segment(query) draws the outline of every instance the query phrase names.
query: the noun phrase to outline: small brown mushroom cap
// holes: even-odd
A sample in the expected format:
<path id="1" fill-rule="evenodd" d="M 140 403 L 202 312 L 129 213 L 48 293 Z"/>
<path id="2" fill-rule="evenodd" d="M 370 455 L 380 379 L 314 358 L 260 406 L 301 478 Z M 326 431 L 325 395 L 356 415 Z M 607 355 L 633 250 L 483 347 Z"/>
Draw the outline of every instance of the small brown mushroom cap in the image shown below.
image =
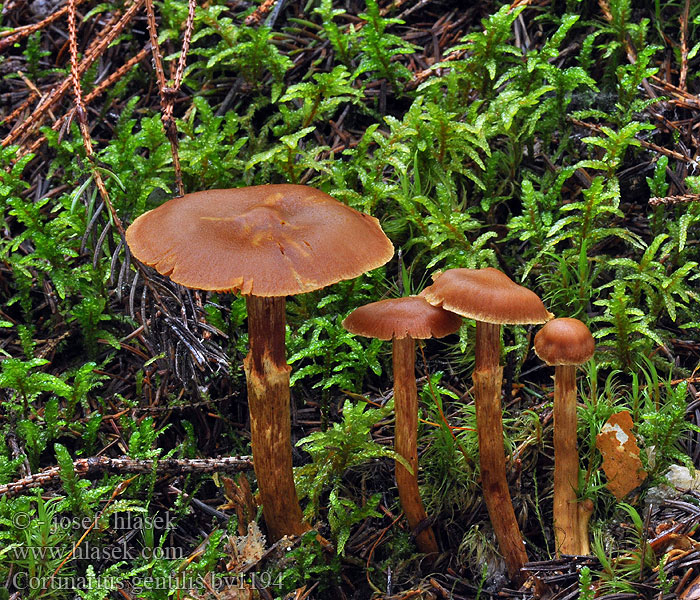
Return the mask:
<path id="1" fill-rule="evenodd" d="M 595 342 L 587 326 L 578 319 L 570 318 L 557 318 L 548 322 L 539 330 L 534 339 L 534 349 L 537 356 L 549 366 L 564 365 L 580 365 L 585 363 L 593 356 L 595 348 Z"/>
<path id="2" fill-rule="evenodd" d="M 513 282 L 508 276 L 496 269 L 490 267 L 482 269 L 468 269 L 464 268 L 452 269 L 434 275 L 434 283 L 420 293 L 431 304 L 436 305 L 465 317 L 492 324 L 532 324 L 543 323 L 554 317 L 546 309 L 537 295 L 530 290 Z"/>
<path id="3" fill-rule="evenodd" d="M 385 340 L 398 339 L 409 337 L 416 339 L 439 338 L 457 332 L 463 320 L 456 314 L 431 305 L 418 295 L 399 298 L 387 299 L 361 306 L 348 315 L 343 322 L 343 327 L 354 334 Z"/>
<path id="4" fill-rule="evenodd" d="M 309 292 L 346 279 L 352 279 L 387 262 L 393 255 L 393 246 L 382 230 L 377 219 L 348 207 L 322 191 L 303 185 L 280 184 L 198 192 L 175 198 L 137 218 L 126 232 L 127 244 L 136 258 L 179 284 L 196 289 L 239 292 L 244 295 L 267 296 L 283 296 Z"/>

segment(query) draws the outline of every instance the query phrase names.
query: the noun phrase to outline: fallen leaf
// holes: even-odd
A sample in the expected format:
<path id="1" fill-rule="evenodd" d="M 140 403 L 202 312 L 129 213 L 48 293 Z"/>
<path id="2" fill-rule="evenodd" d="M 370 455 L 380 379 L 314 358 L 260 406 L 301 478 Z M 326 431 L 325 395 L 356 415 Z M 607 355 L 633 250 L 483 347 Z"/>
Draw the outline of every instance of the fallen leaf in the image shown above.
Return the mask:
<path id="1" fill-rule="evenodd" d="M 639 448 L 632 432 L 633 423 L 630 413 L 626 411 L 622 411 L 611 416 L 605 424 L 596 439 L 596 446 L 603 456 L 603 469 L 608 480 L 607 487 L 619 501 L 645 480 L 647 473 L 642 467 Z"/>

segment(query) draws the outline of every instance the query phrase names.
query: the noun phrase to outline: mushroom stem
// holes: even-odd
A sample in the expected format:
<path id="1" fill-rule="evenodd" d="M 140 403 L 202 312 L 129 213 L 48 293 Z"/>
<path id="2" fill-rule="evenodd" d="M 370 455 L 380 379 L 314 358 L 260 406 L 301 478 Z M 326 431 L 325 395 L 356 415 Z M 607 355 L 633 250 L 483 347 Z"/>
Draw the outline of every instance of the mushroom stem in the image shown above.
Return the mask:
<path id="1" fill-rule="evenodd" d="M 506 459 L 503 440 L 502 413 L 500 401 L 503 369 L 499 366 L 500 358 L 500 325 L 476 321 L 476 363 L 473 375 L 482 488 L 484 499 L 500 550 L 505 560 L 509 576 L 516 581 L 522 581 L 521 569 L 528 560 L 522 536 L 518 525 L 508 487 L 506 472 Z"/>
<path id="2" fill-rule="evenodd" d="M 303 521 L 293 479 L 289 382 L 291 367 L 286 363 L 285 340 L 285 298 L 246 296 L 249 337 L 249 352 L 244 360 L 250 416 L 251 440 L 255 471 L 263 507 L 263 514 L 271 540 L 275 541 L 286 535 L 294 534 L 299 535 L 309 529 Z"/>
<path id="3" fill-rule="evenodd" d="M 395 472 L 401 505 L 412 530 L 423 527 L 415 536 L 417 548 L 425 553 L 438 553 L 438 545 L 432 528 L 424 525 L 427 517 L 420 495 L 417 476 L 418 463 L 417 446 L 418 410 L 417 389 L 415 375 L 415 340 L 408 336 L 401 339 L 393 338 L 394 397 L 395 403 L 395 450 L 411 465 L 412 474 L 399 462 L 395 462 Z"/>
<path id="4" fill-rule="evenodd" d="M 595 506 L 590 498 L 578 503 L 578 522 L 579 546 L 578 555 L 591 555 L 588 529 L 590 520 Z"/>
<path id="5" fill-rule="evenodd" d="M 557 554 L 578 554 L 581 550 L 581 546 L 577 497 L 579 465 L 577 446 L 577 410 L 575 365 L 556 365 L 555 370 L 554 407 L 554 432 L 553 437 L 555 466 L 554 471 L 553 512 L 554 528 Z"/>
<path id="6" fill-rule="evenodd" d="M 500 366 L 500 332 L 501 326 L 498 324 L 488 323 L 476 320 L 476 327 L 475 352 L 475 371 L 486 371 Z"/>

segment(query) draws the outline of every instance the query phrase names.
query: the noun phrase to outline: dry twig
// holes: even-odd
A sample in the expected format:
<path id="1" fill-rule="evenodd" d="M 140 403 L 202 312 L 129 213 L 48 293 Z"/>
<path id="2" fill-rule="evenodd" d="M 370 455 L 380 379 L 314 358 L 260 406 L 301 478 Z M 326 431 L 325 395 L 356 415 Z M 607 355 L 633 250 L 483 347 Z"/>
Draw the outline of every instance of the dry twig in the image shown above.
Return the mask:
<path id="1" fill-rule="evenodd" d="M 143 460 L 125 458 L 93 457 L 74 461 L 74 469 L 76 476 L 84 478 L 100 478 L 104 473 L 123 474 L 146 474 L 152 472 L 155 468 L 158 475 L 173 475 L 189 473 L 199 473 L 226 472 L 233 473 L 251 469 L 253 465 L 251 456 L 209 458 L 199 459 L 181 459 Z M 60 467 L 54 466 L 41 472 L 7 484 L 0 487 L 0 498 L 4 495 L 11 496 L 20 495 L 30 489 L 50 485 L 60 478 Z"/>
<path id="2" fill-rule="evenodd" d="M 95 99 L 100 96 L 110 87 L 123 77 L 132 68 L 146 57 L 150 51 L 150 43 L 118 69 L 102 81 L 89 93 L 84 98 L 84 104 L 89 104 Z M 19 154 L 18 158 L 37 151 L 46 140 L 45 136 L 41 135 L 30 145 L 22 150 Z M 73 112 L 65 114 L 55 121 L 51 127 L 55 132 L 65 127 L 72 118 Z"/>
<path id="3" fill-rule="evenodd" d="M 666 205 L 695 202 L 700 201 L 700 194 L 687 194 L 685 195 L 679 195 L 663 197 L 653 197 L 649 199 L 649 204 L 653 206 L 662 205 L 660 204 Z"/>
<path id="4" fill-rule="evenodd" d="M 696 162 L 694 158 L 687 156 L 676 151 L 665 148 L 656 144 L 635 138 L 638 143 L 643 147 L 657 152 L 678 160 L 689 163 L 694 163 Z M 599 134 L 599 135 L 603 135 L 603 131 L 598 125 L 577 119 L 573 117 L 568 117 L 568 120 L 575 125 L 586 128 Z"/>
<path id="5" fill-rule="evenodd" d="M 2 52 L 16 43 L 35 32 L 46 28 L 50 24 L 64 16 L 69 10 L 69 6 L 64 6 L 38 23 L 15 28 L 0 32 L 0 52 Z M 77 0 L 76 5 L 86 1 L 84 0 Z"/>
<path id="6" fill-rule="evenodd" d="M 90 162 L 92 174 L 102 199 L 109 211 L 113 222 L 120 234 L 124 235 L 124 229 L 111 201 L 100 172 L 95 166 L 95 160 L 85 107 L 83 101 L 77 54 L 76 0 L 69 0 L 69 15 L 68 19 L 70 62 L 70 77 L 75 97 L 75 112 L 78 118 L 78 122 L 87 157 Z"/>
<path id="7" fill-rule="evenodd" d="M 688 46 L 688 25 L 690 0 L 685 0 L 685 4 L 683 13 L 680 18 L 681 32 L 681 63 L 680 68 L 679 83 L 678 87 L 685 90 L 686 88 L 686 81 L 688 70 L 688 55 L 689 51 Z"/>
<path id="8" fill-rule="evenodd" d="M 255 9 L 256 10 L 245 18 L 244 24 L 247 26 L 259 25 L 262 21 L 272 9 L 275 5 L 278 0 L 264 0 L 262 4 Z"/>
<path id="9" fill-rule="evenodd" d="M 152 0 L 146 0 L 147 20 L 153 58 L 160 91 L 161 117 L 166 136 L 170 142 L 175 176 L 175 183 L 180 196 L 184 195 L 184 191 L 179 156 L 176 124 L 173 116 L 174 100 L 180 88 L 183 76 L 193 28 L 196 5 L 196 0 L 188 0 L 188 16 L 186 22 L 182 48 L 172 85 L 167 85 L 158 40 L 156 20 Z"/>

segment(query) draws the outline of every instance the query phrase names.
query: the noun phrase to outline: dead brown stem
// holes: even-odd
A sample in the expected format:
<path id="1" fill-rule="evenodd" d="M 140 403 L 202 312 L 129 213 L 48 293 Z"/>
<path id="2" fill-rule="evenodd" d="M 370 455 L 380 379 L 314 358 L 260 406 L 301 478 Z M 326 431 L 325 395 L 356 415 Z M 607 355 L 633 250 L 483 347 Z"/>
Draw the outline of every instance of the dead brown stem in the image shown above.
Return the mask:
<path id="1" fill-rule="evenodd" d="M 648 203 L 653 206 L 662 204 L 667 205 L 685 203 L 696 202 L 700 201 L 700 194 L 687 194 L 685 195 L 681 195 L 662 197 L 653 197 L 649 199 Z"/>
<path id="2" fill-rule="evenodd" d="M 247 456 L 195 459 L 165 459 L 156 461 L 143 459 L 115 458 L 101 456 L 74 460 L 73 467 L 77 476 L 83 478 L 101 478 L 105 473 L 128 474 L 145 474 L 153 472 L 154 467 L 158 473 L 176 474 L 193 473 L 228 472 L 233 473 L 252 468 L 252 458 Z M 0 486 L 0 496 L 14 496 L 26 493 L 30 489 L 38 487 L 44 487 L 60 480 L 60 467 L 56 466 L 13 482 Z"/>
<path id="3" fill-rule="evenodd" d="M 185 25 L 185 31 L 177 68 L 175 72 L 172 85 L 168 85 L 166 81 L 161 54 L 159 49 L 157 27 L 152 0 L 146 0 L 147 20 L 153 58 L 160 90 L 161 118 L 166 136 L 170 142 L 175 178 L 175 183 L 179 196 L 185 195 L 179 157 L 177 131 L 173 114 L 175 97 L 179 91 L 186 63 L 186 58 L 190 43 L 193 28 L 196 5 L 196 0 L 188 0 L 188 15 Z"/>
<path id="4" fill-rule="evenodd" d="M 247 26 L 259 25 L 262 21 L 272 9 L 275 5 L 278 0 L 264 0 L 261 5 L 256 8 L 255 11 L 246 17 L 244 24 Z"/>
<path id="5" fill-rule="evenodd" d="M 100 172 L 95 166 L 95 161 L 91 138 L 82 96 L 80 80 L 80 72 L 77 55 L 76 0 L 69 0 L 69 15 L 68 19 L 69 35 L 70 61 L 71 68 L 70 73 L 70 80 L 72 84 L 75 97 L 76 111 L 80 130 L 87 157 L 90 162 L 93 177 L 102 199 L 109 211 L 113 222 L 119 233 L 124 237 L 124 229 L 111 201 Z"/>
<path id="6" fill-rule="evenodd" d="M 84 98 L 84 104 L 89 104 L 103 93 L 120 79 L 134 66 L 143 60 L 150 51 L 150 43 L 127 61 L 127 62 L 101 82 L 89 93 Z M 41 135 L 27 148 L 21 150 L 18 154 L 17 159 L 28 154 L 36 152 L 39 148 L 46 140 L 45 136 Z M 73 112 L 71 111 L 59 118 L 52 124 L 51 128 L 56 132 L 66 125 L 69 120 L 73 118 Z"/>

